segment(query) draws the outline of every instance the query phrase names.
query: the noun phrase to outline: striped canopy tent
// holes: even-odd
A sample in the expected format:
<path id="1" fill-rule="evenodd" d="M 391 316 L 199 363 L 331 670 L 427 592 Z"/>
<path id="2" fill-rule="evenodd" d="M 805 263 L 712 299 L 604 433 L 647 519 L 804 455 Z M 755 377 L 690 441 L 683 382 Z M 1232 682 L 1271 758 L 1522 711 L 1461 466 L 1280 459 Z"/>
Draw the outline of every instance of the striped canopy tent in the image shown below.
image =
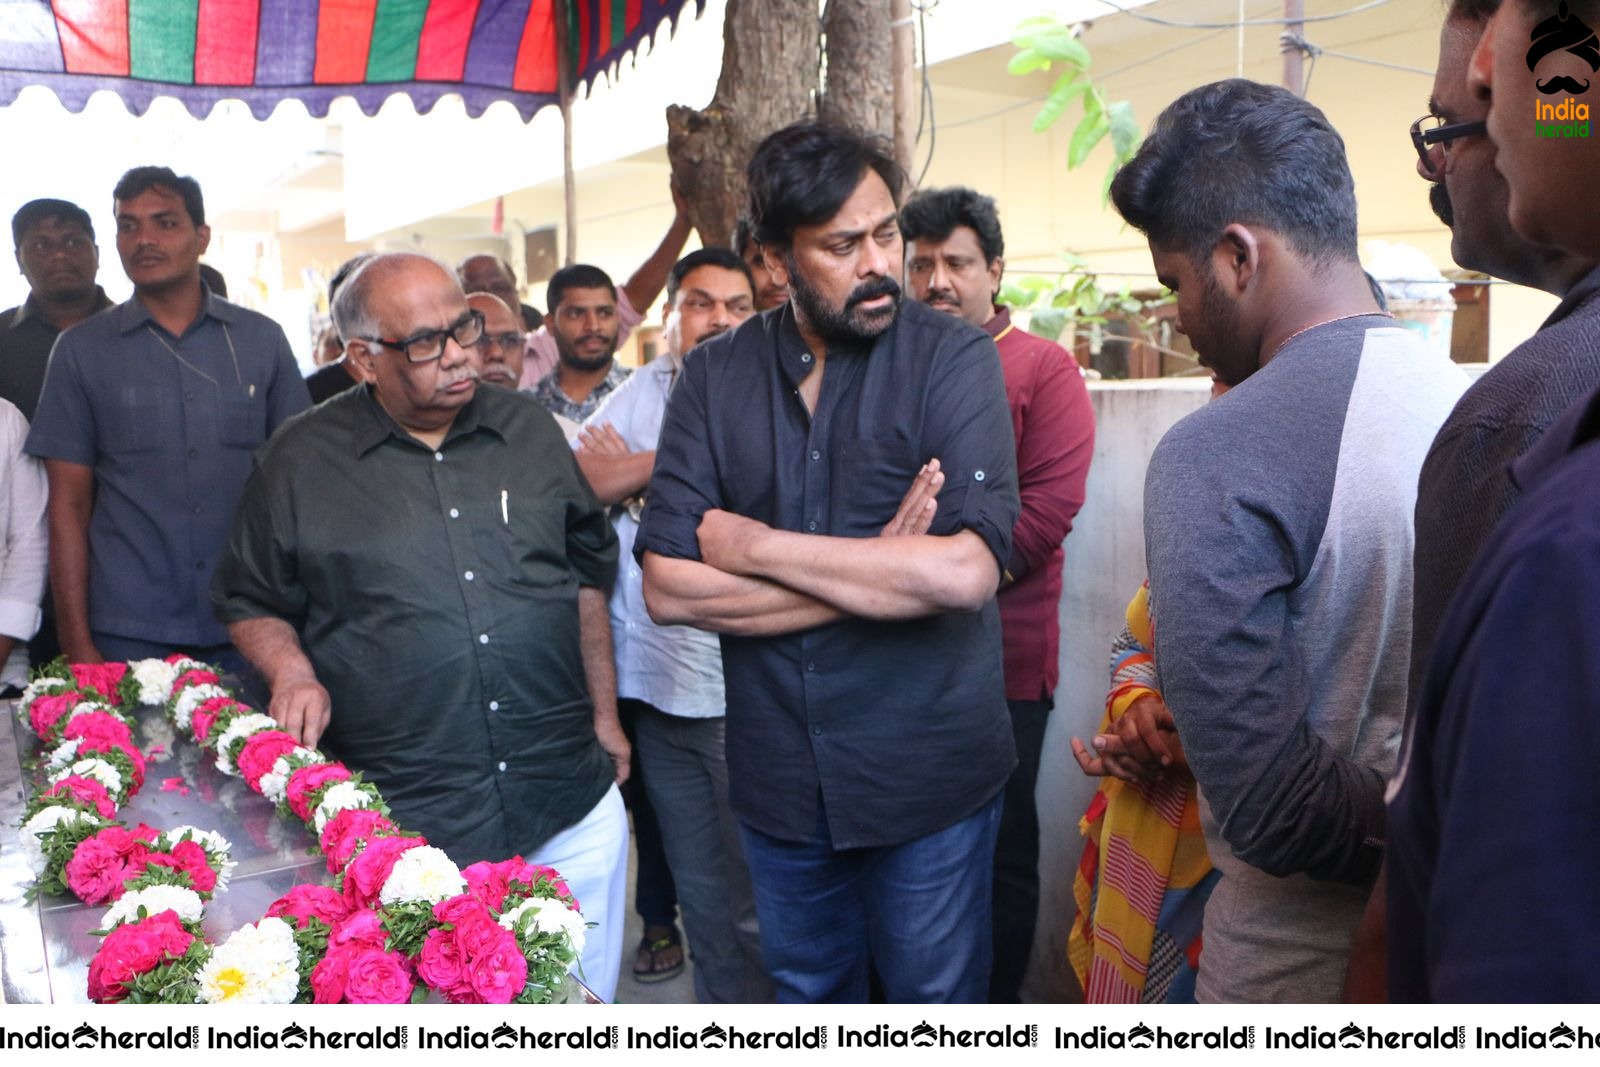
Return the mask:
<path id="1" fill-rule="evenodd" d="M 201 118 L 220 100 L 240 100 L 262 119 L 283 99 L 298 99 L 315 115 L 325 115 L 333 99 L 351 96 L 366 114 L 374 114 L 390 94 L 406 94 L 422 112 L 449 93 L 463 96 L 468 113 L 476 116 L 496 100 L 510 101 L 527 120 L 542 106 L 561 100 L 561 67 L 569 71 L 567 90 L 582 88 L 616 65 L 667 21 L 674 21 L 690 0 L 0 0 L 0 105 L 10 104 L 24 86 L 49 86 L 70 111 L 82 110 L 92 92 L 110 89 L 136 114 L 142 114 L 157 95 L 175 97 Z"/>

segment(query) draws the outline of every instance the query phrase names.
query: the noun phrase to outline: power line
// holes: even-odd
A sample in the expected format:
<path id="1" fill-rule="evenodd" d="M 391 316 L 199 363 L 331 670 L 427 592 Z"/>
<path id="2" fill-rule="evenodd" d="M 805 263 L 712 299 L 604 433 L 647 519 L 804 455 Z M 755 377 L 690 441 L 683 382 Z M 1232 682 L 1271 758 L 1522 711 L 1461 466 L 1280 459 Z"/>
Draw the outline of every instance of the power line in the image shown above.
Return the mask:
<path id="1" fill-rule="evenodd" d="M 1244 26 L 1278 26 L 1338 20 L 1389 4 L 1392 0 L 1372 0 L 1340 12 L 1317 16 L 1303 16 L 1293 19 L 1269 18 L 1238 19 L 1225 22 L 1190 22 L 1168 19 L 1144 13 L 1140 10 L 1127 8 L 1113 0 L 1097 0 L 1101 3 L 1131 17 L 1158 25 L 1176 28 L 1193 29 L 1232 29 Z"/>

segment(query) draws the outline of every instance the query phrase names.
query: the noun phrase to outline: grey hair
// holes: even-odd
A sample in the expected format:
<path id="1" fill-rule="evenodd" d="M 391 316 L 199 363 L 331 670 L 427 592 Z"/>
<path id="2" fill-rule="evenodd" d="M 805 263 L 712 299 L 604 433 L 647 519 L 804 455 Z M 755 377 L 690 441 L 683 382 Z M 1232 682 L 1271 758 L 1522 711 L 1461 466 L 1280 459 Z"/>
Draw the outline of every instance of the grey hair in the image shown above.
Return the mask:
<path id="1" fill-rule="evenodd" d="M 353 339 L 371 338 L 378 335 L 380 326 L 369 306 L 372 294 L 381 283 L 407 263 L 420 261 L 432 264 L 455 283 L 456 274 L 439 259 L 423 253 L 403 251 L 377 254 L 366 260 L 341 285 L 334 297 L 331 309 L 332 319 L 341 341 L 346 344 Z"/>

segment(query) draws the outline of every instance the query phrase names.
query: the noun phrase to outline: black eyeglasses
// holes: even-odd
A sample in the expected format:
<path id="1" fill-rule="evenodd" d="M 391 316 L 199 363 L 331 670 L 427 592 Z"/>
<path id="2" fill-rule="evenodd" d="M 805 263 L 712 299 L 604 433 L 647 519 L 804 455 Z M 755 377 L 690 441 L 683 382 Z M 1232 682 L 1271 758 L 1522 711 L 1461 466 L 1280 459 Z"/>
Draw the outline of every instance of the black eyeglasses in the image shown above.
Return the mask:
<path id="1" fill-rule="evenodd" d="M 357 339 L 395 349 L 401 351 L 409 362 L 421 364 L 438 360 L 443 355 L 447 341 L 452 339 L 462 348 L 476 345 L 484 334 L 485 320 L 481 312 L 471 310 L 455 323 L 446 329 L 421 331 L 406 338 L 393 340 L 373 337 L 361 337 Z"/>
<path id="2" fill-rule="evenodd" d="M 1410 137 L 1421 161 L 1424 172 L 1430 177 L 1436 176 L 1439 170 L 1433 157 L 1432 147 L 1441 145 L 1441 151 L 1447 151 L 1448 142 L 1461 138 L 1486 133 L 1487 127 L 1485 120 L 1450 123 L 1436 115 L 1429 114 L 1417 119 L 1410 127 Z"/>

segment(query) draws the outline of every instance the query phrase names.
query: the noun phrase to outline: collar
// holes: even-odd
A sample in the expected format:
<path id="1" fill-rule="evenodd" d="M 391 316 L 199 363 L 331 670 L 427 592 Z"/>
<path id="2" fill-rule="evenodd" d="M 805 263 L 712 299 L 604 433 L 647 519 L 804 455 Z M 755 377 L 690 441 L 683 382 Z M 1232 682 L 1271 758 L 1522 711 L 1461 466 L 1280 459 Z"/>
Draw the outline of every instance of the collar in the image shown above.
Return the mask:
<path id="1" fill-rule="evenodd" d="M 31 319 L 36 319 L 48 326 L 55 328 L 44 315 L 35 295 L 31 291 L 23 304 L 19 306 L 8 325 L 14 328 Z M 96 299 L 93 314 L 114 305 L 100 285 L 95 286 Z"/>
<path id="2" fill-rule="evenodd" d="M 130 299 L 119 306 L 117 324 L 119 332 L 127 334 L 139 329 L 147 323 L 154 324 L 153 317 L 136 292 Z M 233 323 L 237 321 L 239 308 L 212 293 L 202 280 L 202 300 L 201 311 L 196 324 L 209 316 L 223 323 Z"/>
<path id="3" fill-rule="evenodd" d="M 1546 328 L 1565 318 L 1600 292 L 1600 265 L 1597 265 L 1564 294 L 1556 309 L 1541 324 L 1540 329 Z"/>
<path id="4" fill-rule="evenodd" d="M 994 341 L 998 341 L 1013 329 L 1008 306 L 994 305 L 995 311 L 991 318 L 982 327 Z"/>
<path id="5" fill-rule="evenodd" d="M 1526 492 L 1540 480 L 1546 472 L 1568 454 L 1600 435 L 1600 390 L 1596 390 L 1569 408 L 1535 443 L 1525 454 L 1511 464 L 1510 477 L 1520 492 Z"/>
<path id="6" fill-rule="evenodd" d="M 357 405 L 361 413 L 356 416 L 352 433 L 355 455 L 359 459 L 391 438 L 409 446 L 430 451 L 400 426 L 378 401 L 372 384 L 363 382 L 349 391 L 355 395 L 351 402 Z M 481 384 L 471 401 L 459 410 L 440 447 L 440 452 L 455 439 L 484 430 L 505 441 L 504 413 L 494 401 L 486 398 L 486 390 Z"/>

